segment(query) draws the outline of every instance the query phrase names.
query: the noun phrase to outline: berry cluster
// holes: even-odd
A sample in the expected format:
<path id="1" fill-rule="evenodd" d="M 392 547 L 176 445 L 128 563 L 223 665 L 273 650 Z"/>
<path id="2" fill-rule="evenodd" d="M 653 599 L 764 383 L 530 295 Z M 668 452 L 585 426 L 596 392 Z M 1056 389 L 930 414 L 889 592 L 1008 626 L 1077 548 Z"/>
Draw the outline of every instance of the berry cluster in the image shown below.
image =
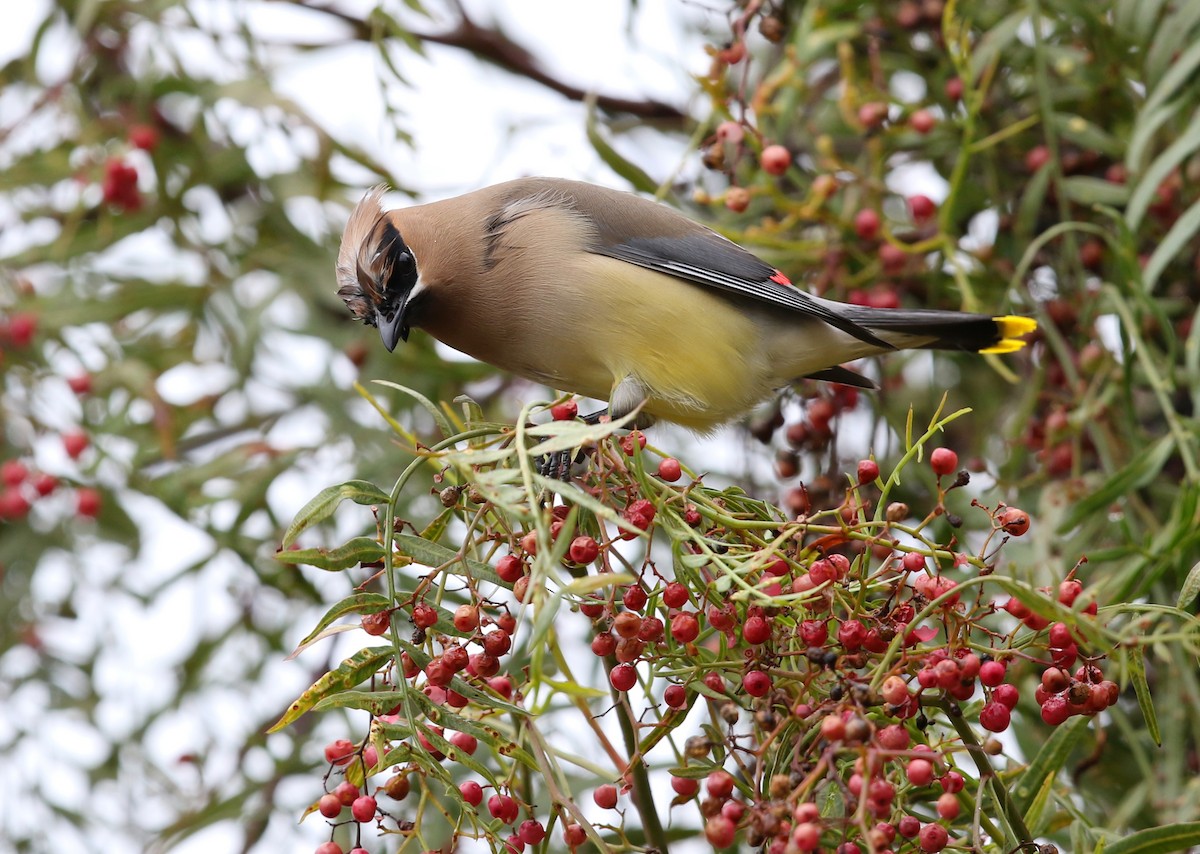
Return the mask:
<path id="1" fill-rule="evenodd" d="M 516 643 L 519 610 L 555 600 L 589 620 L 591 650 L 601 661 L 615 706 L 594 712 L 652 724 L 680 756 L 670 773 L 677 809 L 693 804 L 709 842 L 723 848 L 740 839 L 770 852 L 939 850 L 967 841 L 964 819 L 988 793 L 979 769 L 1003 749 L 994 735 L 1010 729 L 1030 669 L 1043 672 L 1034 694 L 1047 724 L 1061 723 L 1069 714 L 1094 715 L 1120 699 L 1115 684 L 1102 678 L 1103 656 L 1083 651 L 1101 630 L 1083 625 L 1098 612 L 1074 572 L 1062 582 L 1056 599 L 1028 587 L 1000 604 L 984 593 L 991 584 L 1010 591 L 1015 582 L 998 573 L 998 553 L 1009 540 L 1028 534 L 1032 519 L 1020 508 L 969 503 L 982 538 L 970 554 L 932 534 L 946 520 L 954 532 L 970 526 L 946 509 L 951 494 L 971 481 L 951 448 L 933 448 L 928 457 L 935 504 L 921 519 L 902 503 L 884 500 L 894 478 L 883 479 L 876 460 L 861 460 L 834 507 L 809 509 L 796 522 L 687 478 L 676 458 L 655 459 L 642 434 L 597 443 L 590 457 L 586 506 L 566 497 L 523 531 L 490 500 L 483 480 L 440 489 L 442 506 L 495 521 L 482 529 L 474 547 L 494 548 L 492 563 L 452 574 L 453 558 L 417 583 L 410 598 L 363 615 L 362 628 L 370 635 L 391 634 L 403 649 L 392 671 L 388 646 L 379 648 L 371 735 L 359 744 L 339 743 L 357 782 L 385 772 L 412 785 L 452 784 L 461 805 L 460 829 L 470 826 L 509 851 L 520 851 L 560 823 L 562 844 L 574 851 L 594 832 L 625 834 L 625 792 L 647 828 L 645 767 L 639 758 L 591 789 L 591 805 L 614 817 L 589 828 L 581 812 L 560 800 L 546 814 L 535 789 L 513 785 L 517 745 L 485 721 L 500 712 L 528 717 L 529 650 Z M 323 796 L 314 808 L 333 821 L 349 806 L 353 820 L 404 833 L 420 818 L 389 816 L 347 779 Z M 666 571 L 653 543 L 667 538 L 674 558 Z M 710 721 L 697 736 L 685 722 L 699 709 Z M 596 500 L 613 511 L 606 518 L 589 509 Z M 571 578 L 597 581 L 573 593 Z M 1039 614 L 1071 614 L 1051 623 Z"/>

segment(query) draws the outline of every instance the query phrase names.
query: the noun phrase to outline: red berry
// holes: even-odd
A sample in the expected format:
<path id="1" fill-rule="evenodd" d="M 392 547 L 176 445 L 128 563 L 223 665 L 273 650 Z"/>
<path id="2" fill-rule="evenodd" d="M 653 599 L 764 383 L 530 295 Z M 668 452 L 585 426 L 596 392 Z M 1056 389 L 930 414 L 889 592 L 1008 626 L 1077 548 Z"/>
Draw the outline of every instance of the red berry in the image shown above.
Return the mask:
<path id="1" fill-rule="evenodd" d="M 906 776 L 910 783 L 916 786 L 927 786 L 933 781 L 933 766 L 931 762 L 922 758 L 917 758 L 909 761 L 906 767 Z"/>
<path id="2" fill-rule="evenodd" d="M 578 406 L 574 399 L 556 404 L 551 407 L 551 415 L 554 421 L 566 421 L 575 419 L 578 414 Z"/>
<path id="3" fill-rule="evenodd" d="M 623 604 L 632 611 L 641 611 L 646 605 L 648 601 L 648 595 L 644 589 L 638 584 L 632 584 L 626 588 L 622 598 Z"/>
<path id="4" fill-rule="evenodd" d="M 689 596 L 688 590 L 686 586 L 679 582 L 671 582 L 664 588 L 662 596 L 663 604 L 672 609 L 683 607 L 688 602 Z"/>
<path id="5" fill-rule="evenodd" d="M 897 274 L 903 271 L 907 263 L 908 254 L 901 248 L 885 242 L 880 245 L 878 255 L 883 271 L 888 274 Z"/>
<path id="6" fill-rule="evenodd" d="M 1009 708 L 1002 703 L 994 701 L 985 705 L 980 712 L 980 724 L 983 728 L 996 733 L 1003 732 L 1008 728 L 1011 717 Z"/>
<path id="7" fill-rule="evenodd" d="M 734 145 L 740 144 L 744 138 L 744 130 L 741 125 L 736 122 L 730 121 L 724 121 L 717 127 L 716 134 L 717 139 L 722 142 Z"/>
<path id="8" fill-rule="evenodd" d="M 478 745 L 477 739 L 468 733 L 456 732 L 449 739 L 450 743 L 468 755 L 473 755 L 477 749 Z"/>
<path id="9" fill-rule="evenodd" d="M 343 854 L 343 850 L 338 843 L 332 841 L 328 841 L 321 844 L 315 850 L 314 854 Z"/>
<path id="10" fill-rule="evenodd" d="M 854 227 L 856 235 L 863 240 L 874 240 L 878 235 L 881 225 L 881 218 L 875 210 L 869 208 L 865 208 L 858 211 L 854 218 Z"/>
<path id="11" fill-rule="evenodd" d="M 770 690 L 772 682 L 770 676 L 765 672 L 758 670 L 751 670 L 744 675 L 743 682 L 743 687 L 750 696 L 755 697 L 762 697 Z"/>
<path id="12" fill-rule="evenodd" d="M 822 719 L 820 729 L 822 737 L 830 741 L 838 741 L 845 737 L 846 730 L 846 726 L 845 722 L 841 716 L 837 714 L 830 714 Z"/>
<path id="13" fill-rule="evenodd" d="M 364 631 L 368 634 L 374 636 L 380 636 L 386 633 L 390 627 L 391 613 L 385 610 L 376 613 L 363 615 L 361 619 L 361 624 Z"/>
<path id="14" fill-rule="evenodd" d="M 933 823 L 929 823 L 922 827 L 918 835 L 918 839 L 921 850 L 929 853 L 938 852 L 945 848 L 948 842 L 948 832 L 943 826 Z"/>
<path id="15" fill-rule="evenodd" d="M 705 780 L 705 787 L 708 794 L 718 800 L 724 800 L 731 796 L 735 786 L 735 781 L 732 775 L 722 769 L 718 769 L 710 773 Z"/>
<path id="16" fill-rule="evenodd" d="M 324 749 L 325 758 L 327 762 L 340 766 L 348 764 L 356 752 L 356 747 L 353 743 L 346 739 L 338 739 L 328 744 Z"/>
<path id="17" fill-rule="evenodd" d="M 1037 145 L 1027 152 L 1025 158 L 1025 167 L 1028 172 L 1035 173 L 1045 166 L 1050 160 L 1051 156 L 1048 147 L 1044 145 Z"/>
<path id="18" fill-rule="evenodd" d="M 335 789 L 333 793 L 340 801 L 344 806 L 349 806 L 360 796 L 360 792 L 357 786 L 347 781 L 342 781 Z"/>
<path id="19" fill-rule="evenodd" d="M 595 539 L 590 536 L 582 535 L 573 539 L 568 550 L 569 557 L 572 562 L 578 564 L 589 564 L 598 558 L 599 551 L 599 545 Z"/>
<path id="20" fill-rule="evenodd" d="M 716 693 L 724 693 L 725 689 L 725 685 L 723 677 L 718 672 L 709 672 L 704 677 L 703 682 L 708 689 Z"/>
<path id="21" fill-rule="evenodd" d="M 695 641 L 699 633 L 699 623 L 695 614 L 688 612 L 682 612 L 672 616 L 670 627 L 671 636 L 676 642 L 686 644 Z"/>
<path id="22" fill-rule="evenodd" d="M 682 475 L 681 465 L 677 459 L 668 457 L 661 460 L 658 469 L 658 474 L 661 479 L 668 482 L 675 482 L 679 480 Z"/>
<path id="23" fill-rule="evenodd" d="M 352 815 L 356 821 L 361 823 L 370 821 L 376 816 L 377 806 L 375 798 L 368 796 L 361 796 L 352 803 L 351 810 Z"/>
<path id="24" fill-rule="evenodd" d="M 852 652 L 861 647 L 866 639 L 867 631 L 866 627 L 858 620 L 845 620 L 839 627 L 837 634 L 838 640 L 847 651 Z"/>
<path id="25" fill-rule="evenodd" d="M 920 572 L 926 568 L 926 559 L 924 555 L 914 552 L 910 552 L 905 554 L 901 561 L 903 569 L 908 572 Z"/>
<path id="26" fill-rule="evenodd" d="M 464 801 L 474 806 L 478 806 L 482 801 L 483 793 L 482 788 L 478 782 L 472 781 L 468 781 L 459 785 L 459 792 Z"/>
<path id="27" fill-rule="evenodd" d="M 792 158 L 788 149 L 781 145 L 776 144 L 765 147 L 760 159 L 763 170 L 772 175 L 784 175 L 791 164 Z"/>
<path id="28" fill-rule="evenodd" d="M 999 702 L 1011 710 L 1014 709 L 1019 701 L 1019 690 L 1016 686 L 1009 684 L 1001 684 L 996 687 L 992 693 L 992 696 L 995 701 Z"/>
<path id="29" fill-rule="evenodd" d="M 687 692 L 683 685 L 673 684 L 667 687 L 663 695 L 664 702 L 670 707 L 676 709 L 684 708 L 687 702 Z"/>
<path id="30" fill-rule="evenodd" d="M 996 515 L 996 521 L 1005 532 L 1013 536 L 1019 537 L 1025 534 L 1030 526 L 1030 520 L 1028 514 L 1018 508 L 1012 507 L 1006 507 Z"/>
<path id="31" fill-rule="evenodd" d="M 955 471 L 958 467 L 958 456 L 954 451 L 947 448 L 937 448 L 932 453 L 930 457 L 930 464 L 934 473 L 940 476 L 948 475 Z"/>
<path id="32" fill-rule="evenodd" d="M 892 724 L 883 728 L 876 733 L 876 739 L 881 747 L 890 750 L 907 750 L 911 740 L 909 733 L 902 725 Z"/>
<path id="33" fill-rule="evenodd" d="M 417 628 L 422 629 L 426 629 L 430 628 L 436 624 L 438 619 L 438 611 L 432 606 L 425 603 L 419 603 L 413 607 L 412 616 L 412 621 Z"/>
<path id="34" fill-rule="evenodd" d="M 453 623 L 456 629 L 461 632 L 466 633 L 472 632 L 479 627 L 480 621 L 478 609 L 474 606 L 469 604 L 462 604 L 456 610 L 453 619 Z"/>
<path id="35" fill-rule="evenodd" d="M 735 823 L 722 815 L 718 815 L 705 822 L 705 835 L 708 842 L 716 849 L 721 849 L 729 847 L 733 844 L 736 833 Z"/>
<path id="36" fill-rule="evenodd" d="M 123 210 L 134 211 L 141 207 L 141 199 L 137 186 L 138 174 L 136 167 L 114 157 L 106 162 L 102 188 L 103 198 L 105 202 Z"/>
<path id="37" fill-rule="evenodd" d="M 908 202 L 909 209 L 914 221 L 920 223 L 925 222 L 932 218 L 937 209 L 936 203 L 927 196 L 919 194 L 909 197 Z"/>
<path id="38" fill-rule="evenodd" d="M 145 124 L 135 124 L 130 127 L 127 135 L 130 144 L 137 148 L 152 152 L 157 146 L 160 140 L 160 134 L 154 126 Z"/>
<path id="39" fill-rule="evenodd" d="M 676 777 L 672 775 L 671 780 L 672 788 L 678 795 L 689 798 L 695 795 L 699 789 L 699 780 L 692 778 Z"/>
<path id="40" fill-rule="evenodd" d="M 637 674 L 634 665 L 627 663 L 623 664 L 619 664 L 610 672 L 610 683 L 615 690 L 622 692 L 630 690 L 636 683 Z"/>
<path id="41" fill-rule="evenodd" d="M 343 807 L 342 801 L 334 794 L 325 794 L 318 801 L 317 808 L 321 815 L 330 819 L 338 817 Z"/>
<path id="42" fill-rule="evenodd" d="M 921 109 L 914 112 L 909 118 L 909 124 L 915 131 L 921 134 L 927 134 L 936 126 L 936 118 L 929 110 Z"/>
<path id="43" fill-rule="evenodd" d="M 572 851 L 583 845 L 586 840 L 586 832 L 579 824 L 566 824 L 563 828 L 563 837 L 564 841 Z"/>
<path id="44" fill-rule="evenodd" d="M 88 448 L 90 441 L 87 435 L 81 431 L 72 431 L 62 435 L 63 447 L 70 458 L 77 459 Z"/>
<path id="45" fill-rule="evenodd" d="M 881 126 L 886 119 L 888 114 L 888 108 L 886 104 L 881 102 L 869 102 L 860 106 L 857 114 L 860 123 L 868 129 L 872 129 Z"/>
<path id="46" fill-rule="evenodd" d="M 29 346 L 32 342 L 38 326 L 38 316 L 28 312 L 16 312 L 9 317 L 7 325 L 7 338 L 15 348 L 23 348 Z"/>
<path id="47" fill-rule="evenodd" d="M 748 644 L 756 645 L 763 644 L 771 638 L 771 628 L 769 623 L 763 616 L 756 614 L 751 616 L 745 621 L 742 631 L 743 638 Z"/>
<path id="48" fill-rule="evenodd" d="M 499 559 L 496 565 L 496 573 L 504 582 L 513 583 L 525 575 L 525 565 L 520 559 L 512 555 L 505 555 Z"/>
<path id="49" fill-rule="evenodd" d="M 999 686 L 1004 680 L 1006 673 L 1006 665 L 1002 662 L 993 660 L 982 664 L 979 671 L 979 677 L 980 681 L 984 686 L 993 688 Z"/>
<path id="50" fill-rule="evenodd" d="M 25 481 L 29 474 L 28 470 L 25 465 L 18 460 L 6 460 L 0 467 L 0 480 L 5 485 L 11 488 L 15 488 Z"/>
<path id="51" fill-rule="evenodd" d="M 610 784 L 606 784 L 596 788 L 593 794 L 593 799 L 597 806 L 603 809 L 612 809 L 616 805 L 618 798 L 618 794 L 616 786 Z"/>
<path id="52" fill-rule="evenodd" d="M 76 512 L 78 516 L 86 518 L 95 518 L 99 515 L 102 504 L 101 494 L 97 490 L 87 487 L 80 487 L 76 493 Z"/>
<path id="53" fill-rule="evenodd" d="M 33 479 L 32 483 L 35 491 L 38 495 L 43 497 L 54 491 L 59 485 L 57 478 L 45 473 L 39 473 Z"/>
<path id="54" fill-rule="evenodd" d="M 518 829 L 518 834 L 522 841 L 529 845 L 539 845 L 544 839 L 546 835 L 545 830 L 541 823 L 534 819 L 529 819 L 521 823 Z"/>
<path id="55" fill-rule="evenodd" d="M 961 774 L 955 771 L 949 771 L 938 780 L 945 791 L 953 794 L 962 791 L 965 785 L 965 780 Z"/>
<path id="56" fill-rule="evenodd" d="M 863 484 L 872 483 L 878 478 L 880 473 L 878 464 L 873 460 L 862 460 L 858 463 L 857 470 L 858 483 Z"/>
<path id="57" fill-rule="evenodd" d="M 896 826 L 899 833 L 902 837 L 910 839 L 918 835 L 921 825 L 919 819 L 911 815 L 905 815 L 897 822 Z"/>
<path id="58" fill-rule="evenodd" d="M 947 793 L 943 793 L 938 799 L 936 803 L 936 807 L 939 817 L 946 820 L 951 821 L 959 815 L 960 811 L 960 805 L 957 798 L 953 794 Z"/>
<path id="59" fill-rule="evenodd" d="M 961 100 L 964 92 L 964 83 L 960 78 L 955 77 L 948 80 L 944 87 L 944 91 L 948 99 L 954 101 Z"/>

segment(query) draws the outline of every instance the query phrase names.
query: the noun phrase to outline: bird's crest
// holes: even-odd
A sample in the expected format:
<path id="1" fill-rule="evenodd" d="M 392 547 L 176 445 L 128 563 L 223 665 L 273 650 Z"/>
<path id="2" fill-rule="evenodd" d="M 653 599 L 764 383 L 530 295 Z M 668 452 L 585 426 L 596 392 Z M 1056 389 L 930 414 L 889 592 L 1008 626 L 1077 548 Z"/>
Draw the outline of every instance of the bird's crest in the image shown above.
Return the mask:
<path id="1" fill-rule="evenodd" d="M 336 268 L 339 295 L 356 318 L 367 323 L 373 323 L 376 309 L 382 298 L 380 283 L 384 280 L 377 269 L 380 249 L 375 238 L 375 228 L 384 214 L 382 199 L 388 188 L 381 184 L 372 188 L 360 201 L 349 218 L 342 237 Z"/>

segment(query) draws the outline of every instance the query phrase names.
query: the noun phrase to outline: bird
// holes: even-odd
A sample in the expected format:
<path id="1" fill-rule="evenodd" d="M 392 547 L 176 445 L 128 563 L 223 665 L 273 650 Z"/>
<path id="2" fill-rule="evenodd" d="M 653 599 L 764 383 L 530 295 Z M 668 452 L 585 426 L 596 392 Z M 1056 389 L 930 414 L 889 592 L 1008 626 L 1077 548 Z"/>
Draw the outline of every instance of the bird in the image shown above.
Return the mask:
<path id="1" fill-rule="evenodd" d="M 1019 350 L 1038 324 L 1031 318 L 924 309 L 878 308 L 842 303 L 810 294 L 753 253 L 667 205 L 631 193 L 562 178 L 532 177 L 503 182 L 445 200 L 385 211 L 385 185 L 370 189 L 347 219 L 336 265 L 338 293 L 354 317 L 377 330 L 390 352 L 416 328 L 478 360 L 552 388 L 608 402 L 607 409 L 591 415 L 593 423 L 606 414 L 616 419 L 637 411 L 640 425 L 663 419 L 703 433 L 734 420 L 803 377 L 872 389 L 873 383 L 844 363 L 894 351 L 920 348 L 1004 354 Z"/>

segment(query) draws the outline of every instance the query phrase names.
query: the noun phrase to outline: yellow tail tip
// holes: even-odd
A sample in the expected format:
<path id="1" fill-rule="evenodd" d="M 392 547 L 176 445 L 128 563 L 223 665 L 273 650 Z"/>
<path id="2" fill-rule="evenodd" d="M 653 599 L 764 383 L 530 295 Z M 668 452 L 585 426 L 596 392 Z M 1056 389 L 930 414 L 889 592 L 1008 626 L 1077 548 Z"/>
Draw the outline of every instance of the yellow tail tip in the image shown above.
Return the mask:
<path id="1" fill-rule="evenodd" d="M 1028 317 L 1014 316 L 1002 316 L 993 318 L 997 325 L 1000 340 L 995 344 L 979 352 L 987 354 L 1006 354 L 1022 349 L 1026 344 L 1022 337 L 1036 330 L 1038 325 L 1036 320 Z"/>

